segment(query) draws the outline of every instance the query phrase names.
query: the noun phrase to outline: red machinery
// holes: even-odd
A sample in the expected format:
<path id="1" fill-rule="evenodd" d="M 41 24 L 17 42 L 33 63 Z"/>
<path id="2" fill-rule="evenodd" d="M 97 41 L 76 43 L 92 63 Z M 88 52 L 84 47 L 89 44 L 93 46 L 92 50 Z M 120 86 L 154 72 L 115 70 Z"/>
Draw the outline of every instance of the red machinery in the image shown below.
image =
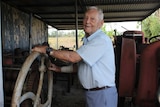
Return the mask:
<path id="1" fill-rule="evenodd" d="M 147 44 L 145 42 L 144 36 L 143 32 L 139 31 L 127 31 L 122 34 L 124 35 L 117 38 L 120 39 L 116 41 L 116 45 L 120 45 L 121 46 L 117 46 L 117 47 L 116 51 L 118 64 L 120 65 L 117 71 L 119 76 L 118 79 L 118 87 L 119 97 L 125 99 L 121 101 L 125 101 L 128 98 L 132 104 L 137 105 L 140 107 L 159 107 L 158 98 L 157 99 L 158 87 L 158 68 L 160 64 L 159 65 L 158 59 L 160 59 L 160 41 L 155 42 Z M 120 48 L 119 50 L 118 47 Z"/>

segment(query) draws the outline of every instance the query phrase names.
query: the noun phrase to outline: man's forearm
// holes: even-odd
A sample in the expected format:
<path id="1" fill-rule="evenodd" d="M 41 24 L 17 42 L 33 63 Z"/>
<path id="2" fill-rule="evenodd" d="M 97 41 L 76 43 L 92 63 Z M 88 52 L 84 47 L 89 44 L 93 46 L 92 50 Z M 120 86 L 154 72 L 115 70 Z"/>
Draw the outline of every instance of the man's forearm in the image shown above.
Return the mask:
<path id="1" fill-rule="evenodd" d="M 64 61 L 69 62 L 75 63 L 81 60 L 81 57 L 76 53 L 78 52 L 73 51 L 59 50 L 54 50 L 50 52 L 50 54 L 51 56 Z"/>

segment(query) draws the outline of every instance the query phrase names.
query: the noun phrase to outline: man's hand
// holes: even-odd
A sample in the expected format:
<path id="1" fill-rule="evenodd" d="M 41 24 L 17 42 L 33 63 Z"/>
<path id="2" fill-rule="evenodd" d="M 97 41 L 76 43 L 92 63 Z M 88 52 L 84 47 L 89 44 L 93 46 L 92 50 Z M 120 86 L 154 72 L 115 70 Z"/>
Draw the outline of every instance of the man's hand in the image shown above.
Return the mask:
<path id="1" fill-rule="evenodd" d="M 46 48 L 49 46 L 37 46 L 33 48 L 32 51 L 36 51 L 37 52 L 46 54 Z"/>
<path id="2" fill-rule="evenodd" d="M 48 68 L 50 70 L 52 70 L 56 72 L 61 72 L 61 68 L 52 63 L 51 62 Z"/>

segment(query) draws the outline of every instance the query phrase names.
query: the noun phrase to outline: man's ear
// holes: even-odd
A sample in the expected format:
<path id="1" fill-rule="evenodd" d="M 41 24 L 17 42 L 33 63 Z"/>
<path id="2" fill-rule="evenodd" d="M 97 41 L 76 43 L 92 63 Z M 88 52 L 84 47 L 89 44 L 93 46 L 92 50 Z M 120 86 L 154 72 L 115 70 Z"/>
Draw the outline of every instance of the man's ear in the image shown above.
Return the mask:
<path id="1" fill-rule="evenodd" d="M 103 26 L 104 22 L 104 20 L 101 20 L 100 23 L 100 28 Z"/>

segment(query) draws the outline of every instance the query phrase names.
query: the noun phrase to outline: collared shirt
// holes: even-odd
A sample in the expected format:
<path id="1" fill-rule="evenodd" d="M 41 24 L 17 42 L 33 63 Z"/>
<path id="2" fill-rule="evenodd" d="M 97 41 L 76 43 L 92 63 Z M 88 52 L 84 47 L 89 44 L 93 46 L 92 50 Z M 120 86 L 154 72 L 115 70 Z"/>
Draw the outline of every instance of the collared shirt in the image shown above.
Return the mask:
<path id="1" fill-rule="evenodd" d="M 113 45 L 111 39 L 107 36 L 106 36 L 104 32 L 103 32 L 99 29 L 93 34 L 86 38 L 86 36 L 83 40 L 84 44 L 77 50 L 77 52 L 81 57 L 83 60 L 79 62 L 78 73 L 79 79 L 84 88 L 88 89 L 97 87 L 110 86 L 115 86 L 115 62 Z"/>

